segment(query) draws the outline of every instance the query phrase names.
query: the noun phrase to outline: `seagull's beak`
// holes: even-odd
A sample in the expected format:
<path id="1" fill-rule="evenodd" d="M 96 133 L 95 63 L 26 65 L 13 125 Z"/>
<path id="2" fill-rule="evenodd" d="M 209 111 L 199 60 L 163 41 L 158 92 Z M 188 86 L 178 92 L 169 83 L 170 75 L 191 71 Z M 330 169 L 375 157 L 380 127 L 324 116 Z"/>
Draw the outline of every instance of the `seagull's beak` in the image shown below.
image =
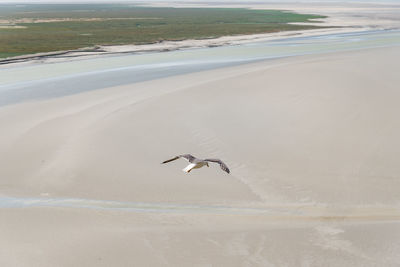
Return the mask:
<path id="1" fill-rule="evenodd" d="M 206 163 L 207 167 L 209 167 L 209 165 L 210 164 Z"/>

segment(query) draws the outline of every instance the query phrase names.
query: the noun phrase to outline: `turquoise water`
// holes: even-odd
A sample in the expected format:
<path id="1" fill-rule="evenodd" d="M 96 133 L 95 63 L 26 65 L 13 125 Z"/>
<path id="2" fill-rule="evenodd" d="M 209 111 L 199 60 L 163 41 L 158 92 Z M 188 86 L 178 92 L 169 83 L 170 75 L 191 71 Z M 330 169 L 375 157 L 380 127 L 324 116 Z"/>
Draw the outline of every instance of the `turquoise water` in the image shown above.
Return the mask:
<path id="1" fill-rule="evenodd" d="M 208 48 L 190 49 L 166 52 L 126 54 L 54 63 L 22 65 L 8 65 L 0 67 L 0 106 L 18 103 L 25 101 L 62 96 L 114 86 L 128 84 L 160 78 L 205 70 L 237 65 L 256 61 L 287 57 L 310 54 L 326 53 L 338 51 L 355 50 L 377 47 L 395 46 L 400 45 L 400 30 L 382 30 L 380 31 L 365 31 L 337 34 L 330 34 L 308 37 L 288 37 L 277 40 L 256 42 L 249 44 L 236 45 Z"/>
<path id="2" fill-rule="evenodd" d="M 61 207 L 108 210 L 116 210 L 129 212 L 152 213 L 201 213 L 224 214 L 274 214 L 278 213 L 283 214 L 299 215 L 301 213 L 295 209 L 275 208 L 263 208 L 237 207 L 210 205 L 199 205 L 177 204 L 142 202 L 124 202 L 112 201 L 96 200 L 73 198 L 28 198 L 6 197 L 0 197 L 0 208 L 17 208 L 40 207 Z"/>

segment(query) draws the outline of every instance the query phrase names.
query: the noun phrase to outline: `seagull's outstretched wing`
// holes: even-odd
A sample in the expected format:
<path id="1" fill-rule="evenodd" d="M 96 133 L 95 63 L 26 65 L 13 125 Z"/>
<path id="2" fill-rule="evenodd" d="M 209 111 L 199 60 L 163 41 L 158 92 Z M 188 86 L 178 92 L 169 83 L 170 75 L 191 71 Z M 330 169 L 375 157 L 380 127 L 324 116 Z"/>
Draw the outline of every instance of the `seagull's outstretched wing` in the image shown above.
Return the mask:
<path id="1" fill-rule="evenodd" d="M 217 163 L 219 164 L 222 170 L 228 173 L 230 173 L 230 171 L 226 164 L 222 161 L 218 159 L 205 159 L 204 161 L 212 162 Z"/>
<path id="2" fill-rule="evenodd" d="M 182 154 L 184 155 L 180 155 L 173 158 L 165 161 L 161 163 L 163 164 L 176 160 L 182 157 L 189 161 L 191 163 L 196 159 L 195 157 L 189 154 Z"/>
<path id="3" fill-rule="evenodd" d="M 162 162 L 162 164 L 163 164 L 176 160 L 180 158 L 181 157 L 177 156 L 173 158 Z"/>

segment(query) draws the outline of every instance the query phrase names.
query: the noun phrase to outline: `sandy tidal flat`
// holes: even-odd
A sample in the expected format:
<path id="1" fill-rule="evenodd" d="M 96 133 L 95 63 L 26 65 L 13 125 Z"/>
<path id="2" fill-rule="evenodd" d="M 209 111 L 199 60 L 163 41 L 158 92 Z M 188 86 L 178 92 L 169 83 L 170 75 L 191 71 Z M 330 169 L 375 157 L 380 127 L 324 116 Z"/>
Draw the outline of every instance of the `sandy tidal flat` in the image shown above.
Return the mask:
<path id="1" fill-rule="evenodd" d="M 0 184 L 2 199 L 0 207 L 0 266 L 162 266 L 400 266 L 399 146 L 399 68 L 400 47 L 389 47 L 288 58 L 189 74 L 50 99 L 43 99 L 0 107 L 1 138 L 0 143 Z M 158 163 L 179 153 L 192 153 L 199 157 L 221 157 L 231 169 L 231 175 L 225 174 L 216 166 L 193 171 L 189 175 L 180 171 L 187 163 L 179 160 L 164 166 Z M 116 201 L 110 204 L 101 200 Z"/>

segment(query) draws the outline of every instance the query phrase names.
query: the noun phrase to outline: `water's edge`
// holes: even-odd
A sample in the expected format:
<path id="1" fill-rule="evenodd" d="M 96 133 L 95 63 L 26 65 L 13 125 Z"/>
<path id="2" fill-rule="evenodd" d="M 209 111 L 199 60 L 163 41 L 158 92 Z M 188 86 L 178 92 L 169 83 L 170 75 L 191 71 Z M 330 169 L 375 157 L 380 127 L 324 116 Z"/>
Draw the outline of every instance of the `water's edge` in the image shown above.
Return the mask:
<path id="1" fill-rule="evenodd" d="M 304 37 L 285 37 L 278 40 L 264 41 L 232 46 L 226 46 L 211 48 L 203 48 L 154 53 L 111 56 L 67 62 L 50 63 L 0 68 L 0 107 L 12 104 L 41 99 L 60 97 L 98 89 L 130 84 L 178 75 L 239 65 L 264 60 L 313 54 L 319 54 L 343 51 L 349 51 L 370 48 L 395 46 L 400 45 L 400 30 L 373 30 L 356 32 L 336 34 L 328 34 Z"/>

